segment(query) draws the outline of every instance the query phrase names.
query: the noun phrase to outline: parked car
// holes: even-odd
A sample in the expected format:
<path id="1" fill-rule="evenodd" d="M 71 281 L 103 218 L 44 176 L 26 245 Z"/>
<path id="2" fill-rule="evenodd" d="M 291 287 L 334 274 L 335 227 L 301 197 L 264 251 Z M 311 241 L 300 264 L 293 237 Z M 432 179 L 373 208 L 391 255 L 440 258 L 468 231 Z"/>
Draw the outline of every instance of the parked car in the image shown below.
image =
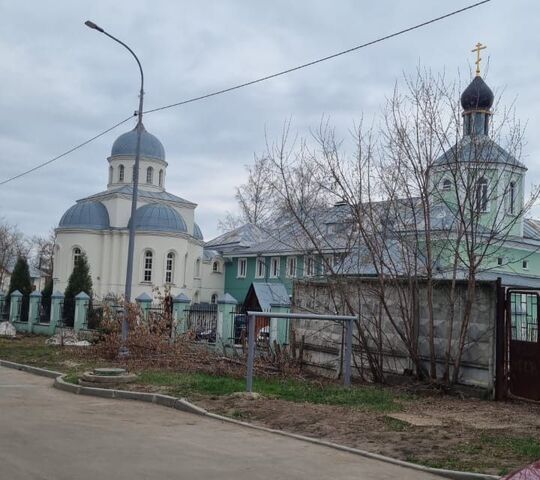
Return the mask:
<path id="1" fill-rule="evenodd" d="M 540 480 L 540 461 L 536 461 L 536 462 L 524 467 L 509 474 L 501 480 Z"/>

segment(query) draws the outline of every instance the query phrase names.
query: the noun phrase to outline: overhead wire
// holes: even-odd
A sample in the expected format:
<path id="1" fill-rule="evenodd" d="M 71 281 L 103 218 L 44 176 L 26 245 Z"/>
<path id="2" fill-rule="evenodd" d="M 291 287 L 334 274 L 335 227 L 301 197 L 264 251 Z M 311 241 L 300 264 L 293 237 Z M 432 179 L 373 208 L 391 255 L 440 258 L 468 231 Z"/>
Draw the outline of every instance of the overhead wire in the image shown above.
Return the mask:
<path id="1" fill-rule="evenodd" d="M 189 99 L 166 105 L 148 110 L 142 113 L 148 114 L 191 103 L 226 93 L 269 80 L 281 76 L 330 60 L 384 41 L 404 34 L 466 11 L 487 3 L 493 0 L 484 0 L 451 12 L 424 22 L 411 27 L 406 28 L 399 31 L 376 39 L 368 42 L 324 57 L 269 75 L 220 90 Z"/>
<path id="2" fill-rule="evenodd" d="M 424 27 L 437 22 L 472 9 L 492 1 L 493 0 L 483 0 L 429 20 L 387 35 L 383 36 L 371 41 L 303 64 L 246 82 L 185 100 L 151 109 L 143 112 L 145 114 L 153 113 L 199 101 L 230 92 L 253 85 L 297 71 L 359 50 L 404 34 Z M 44 167 L 66 156 L 108 133 L 130 120 L 134 116 L 132 115 L 59 155 L 20 173 L 4 180 L 0 182 L 0 186 L 4 185 Z"/>
<path id="3" fill-rule="evenodd" d="M 88 144 L 97 139 L 103 136 L 123 124 L 132 119 L 134 115 L 132 115 L 103 131 L 81 143 L 75 146 L 61 154 L 47 161 L 37 165 L 29 169 L 7 179 L 0 182 L 0 186 L 1 186 L 44 167 L 64 157 Z"/>

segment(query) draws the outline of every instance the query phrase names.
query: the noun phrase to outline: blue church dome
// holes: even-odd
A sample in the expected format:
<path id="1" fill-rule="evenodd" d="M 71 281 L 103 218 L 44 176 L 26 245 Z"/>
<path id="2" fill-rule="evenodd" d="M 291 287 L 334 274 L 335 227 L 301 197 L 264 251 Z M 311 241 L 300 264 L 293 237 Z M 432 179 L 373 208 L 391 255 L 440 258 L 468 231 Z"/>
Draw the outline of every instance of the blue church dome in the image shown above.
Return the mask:
<path id="1" fill-rule="evenodd" d="M 461 103 L 464 110 L 471 110 L 480 109 L 489 110 L 492 106 L 494 102 L 494 95 L 492 91 L 480 76 L 476 76 L 473 80 L 463 92 L 461 96 Z"/>
<path id="2" fill-rule="evenodd" d="M 110 225 L 108 212 L 105 206 L 100 201 L 88 201 L 86 202 L 79 202 L 67 210 L 62 217 L 59 224 L 59 227 L 64 228 L 75 228 L 96 229 L 100 230 L 109 228 Z"/>
<path id="3" fill-rule="evenodd" d="M 194 223 L 193 236 L 195 238 L 199 240 L 204 240 L 203 235 L 201 230 L 197 223 Z"/>
<path id="4" fill-rule="evenodd" d="M 141 137 L 141 143 L 140 152 L 141 156 L 163 160 L 165 160 L 165 150 L 158 138 L 146 131 L 143 125 L 143 131 Z M 136 150 L 137 134 L 136 128 L 119 136 L 112 145 L 111 156 L 124 155 L 135 156 Z"/>
<path id="5" fill-rule="evenodd" d="M 155 203 L 151 203 L 138 208 L 135 214 L 135 228 L 139 231 L 153 231 L 176 232 L 187 232 L 187 227 L 185 222 L 181 215 L 175 210 L 167 205 Z"/>

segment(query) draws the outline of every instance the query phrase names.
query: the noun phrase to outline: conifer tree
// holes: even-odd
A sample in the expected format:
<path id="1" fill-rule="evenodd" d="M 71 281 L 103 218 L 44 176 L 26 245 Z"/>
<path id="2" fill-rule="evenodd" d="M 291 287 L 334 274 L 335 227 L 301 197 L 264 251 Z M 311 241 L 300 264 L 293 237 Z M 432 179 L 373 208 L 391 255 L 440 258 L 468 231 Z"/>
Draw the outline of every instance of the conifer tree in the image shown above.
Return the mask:
<path id="1" fill-rule="evenodd" d="M 90 274 L 90 268 L 87 261 L 86 255 L 83 252 L 77 259 L 73 270 L 69 278 L 67 287 L 64 293 L 64 315 L 67 325 L 71 326 L 73 324 L 73 320 L 75 308 L 75 296 L 82 292 L 86 292 L 91 298 L 92 294 L 92 282 Z"/>
<path id="2" fill-rule="evenodd" d="M 10 284 L 8 292 L 8 298 L 13 291 L 19 290 L 24 296 L 28 296 L 33 290 L 32 283 L 29 271 L 29 267 L 27 261 L 23 256 L 19 256 L 16 263 L 11 276 Z"/>
<path id="3" fill-rule="evenodd" d="M 50 316 L 51 300 L 53 289 L 53 281 L 51 277 L 48 277 L 46 280 L 45 285 L 41 293 L 42 294 L 41 303 L 43 309 L 47 318 L 51 317 Z"/>
<path id="4" fill-rule="evenodd" d="M 84 292 L 90 296 L 92 295 L 92 282 L 90 274 L 90 268 L 85 254 L 83 252 L 77 259 L 73 270 L 69 278 L 67 287 L 65 291 L 65 299 L 74 299 L 80 292 Z"/>

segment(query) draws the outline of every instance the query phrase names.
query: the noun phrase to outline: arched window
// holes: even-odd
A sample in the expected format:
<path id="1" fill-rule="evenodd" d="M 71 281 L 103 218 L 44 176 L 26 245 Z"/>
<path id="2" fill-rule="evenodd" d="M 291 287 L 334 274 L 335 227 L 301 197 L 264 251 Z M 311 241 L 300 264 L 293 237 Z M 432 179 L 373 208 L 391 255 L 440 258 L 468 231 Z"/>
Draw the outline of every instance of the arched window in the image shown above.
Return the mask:
<path id="1" fill-rule="evenodd" d="M 160 187 L 164 186 L 163 185 L 163 171 L 161 168 L 159 171 L 158 178 L 158 182 Z"/>
<path id="2" fill-rule="evenodd" d="M 169 252 L 167 255 L 166 259 L 165 278 L 165 283 L 169 284 L 173 283 L 174 276 L 174 272 L 175 256 L 173 252 Z"/>
<path id="3" fill-rule="evenodd" d="M 201 262 L 200 258 L 197 258 L 196 263 L 195 261 L 195 265 L 194 276 L 197 278 L 201 277 L 200 276 L 201 266 Z"/>
<path id="4" fill-rule="evenodd" d="M 452 184 L 451 180 L 447 179 L 444 179 L 442 185 L 442 190 L 445 191 L 450 191 L 452 187 Z"/>
<path id="5" fill-rule="evenodd" d="M 120 165 L 119 168 L 119 182 L 124 182 L 125 178 L 125 170 L 124 165 Z"/>
<path id="6" fill-rule="evenodd" d="M 212 272 L 217 273 L 221 272 L 220 271 L 220 263 L 218 261 L 214 261 L 212 265 Z"/>
<path id="7" fill-rule="evenodd" d="M 194 294 L 193 299 L 193 303 L 199 303 L 199 291 L 196 291 Z"/>
<path id="8" fill-rule="evenodd" d="M 216 304 L 217 302 L 218 295 L 219 294 L 215 293 L 213 294 L 212 294 L 211 298 L 211 302 L 212 304 Z"/>
<path id="9" fill-rule="evenodd" d="M 82 254 L 82 252 L 80 248 L 79 247 L 75 247 L 73 250 L 73 266 L 74 268 L 77 264 Z"/>
<path id="10" fill-rule="evenodd" d="M 110 185 L 113 181 L 113 168 L 111 165 L 109 168 L 109 178 L 108 182 Z"/>
<path id="11" fill-rule="evenodd" d="M 509 187 L 508 208 L 508 212 L 513 215 L 515 213 L 516 207 L 515 202 L 516 204 L 516 187 L 515 182 L 510 182 Z"/>
<path id="12" fill-rule="evenodd" d="M 488 212 L 488 181 L 484 178 L 480 178 L 476 184 L 476 189 L 475 193 L 476 197 L 475 199 L 476 203 L 476 208 L 478 212 Z"/>
<path id="13" fill-rule="evenodd" d="M 153 255 L 152 251 L 149 250 L 145 250 L 144 255 L 143 276 L 143 281 L 147 282 L 151 282 L 152 280 L 152 273 Z"/>
<path id="14" fill-rule="evenodd" d="M 146 177 L 146 183 L 148 184 L 152 184 L 153 182 L 153 166 L 152 168 L 151 166 L 147 168 Z"/>

